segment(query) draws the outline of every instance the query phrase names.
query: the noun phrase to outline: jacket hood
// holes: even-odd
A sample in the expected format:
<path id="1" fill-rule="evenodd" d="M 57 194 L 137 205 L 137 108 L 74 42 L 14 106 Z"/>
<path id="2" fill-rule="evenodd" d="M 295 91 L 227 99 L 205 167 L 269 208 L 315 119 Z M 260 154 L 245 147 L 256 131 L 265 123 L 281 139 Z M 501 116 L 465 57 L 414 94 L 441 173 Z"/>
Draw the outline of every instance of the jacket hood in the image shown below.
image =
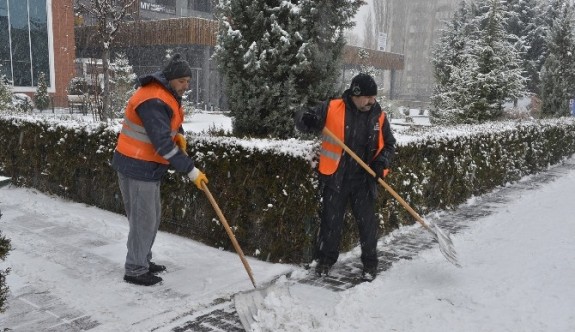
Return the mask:
<path id="1" fill-rule="evenodd" d="M 162 72 L 163 71 L 158 71 L 151 74 L 143 75 L 138 78 L 138 82 L 140 86 L 144 86 L 151 83 L 155 81 L 159 83 L 163 86 L 174 95 L 174 96 L 179 102 L 181 101 L 181 97 L 173 90 L 169 84 L 168 80 L 167 80 Z"/>
<path id="2" fill-rule="evenodd" d="M 163 85 L 167 87 L 169 87 L 168 81 L 164 76 L 161 71 L 158 71 L 151 74 L 143 75 L 138 78 L 138 82 L 140 86 L 144 86 L 154 81 L 156 81 Z"/>

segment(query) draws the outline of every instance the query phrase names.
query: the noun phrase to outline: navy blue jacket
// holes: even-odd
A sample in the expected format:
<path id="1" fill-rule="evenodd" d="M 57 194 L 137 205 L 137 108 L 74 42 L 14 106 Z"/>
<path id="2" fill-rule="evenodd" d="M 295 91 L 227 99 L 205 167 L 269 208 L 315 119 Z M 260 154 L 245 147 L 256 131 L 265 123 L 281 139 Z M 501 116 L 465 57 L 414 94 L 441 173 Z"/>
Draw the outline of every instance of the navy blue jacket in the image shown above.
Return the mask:
<path id="1" fill-rule="evenodd" d="M 180 151 L 170 158 L 168 160 L 170 164 L 166 165 L 154 162 L 135 159 L 124 155 L 115 150 L 112 161 L 112 167 L 117 171 L 128 177 L 139 180 L 146 181 L 160 181 L 171 165 L 177 172 L 188 173 L 194 168 L 194 163 L 192 159 Z M 172 109 L 159 98 L 152 98 L 139 105 L 136 110 L 152 143 L 160 155 L 165 155 L 174 149 L 175 144 L 170 135 L 171 131 L 170 123 L 174 113 Z M 166 89 L 172 93 L 179 103 L 181 103 L 181 98 L 169 85 L 167 80 L 160 71 L 149 75 L 143 76 L 139 78 L 139 83 L 142 87 L 154 81 L 161 83 Z M 183 129 L 181 126 L 178 131 L 183 134 Z"/>
<path id="2" fill-rule="evenodd" d="M 378 132 L 372 130 L 377 127 L 376 124 L 382 112 L 381 106 L 376 102 L 369 112 L 360 112 L 351 99 L 351 94 L 349 90 L 345 90 L 342 96 L 346 106 L 344 143 L 362 159 L 365 163 L 370 164 L 375 153 L 378 147 Z M 335 173 L 331 175 L 326 175 L 320 174 L 320 179 L 323 184 L 339 192 L 344 182 L 350 181 L 357 182 L 365 182 L 371 177 L 349 154 L 344 153 Z M 303 109 L 295 114 L 295 124 L 297 129 L 303 132 L 310 133 L 320 133 L 325 125 L 329 103 L 329 101 L 325 101 L 316 106 L 308 109 Z M 387 158 L 391 161 L 395 151 L 396 140 L 392 132 L 388 117 L 386 116 L 381 130 L 384 138 L 384 148 L 375 159 Z M 302 117 L 305 112 L 314 113 L 318 119 L 317 127 L 309 127 L 303 122 Z M 377 184 L 375 181 L 369 181 L 372 185 L 372 190 L 376 192 Z"/>

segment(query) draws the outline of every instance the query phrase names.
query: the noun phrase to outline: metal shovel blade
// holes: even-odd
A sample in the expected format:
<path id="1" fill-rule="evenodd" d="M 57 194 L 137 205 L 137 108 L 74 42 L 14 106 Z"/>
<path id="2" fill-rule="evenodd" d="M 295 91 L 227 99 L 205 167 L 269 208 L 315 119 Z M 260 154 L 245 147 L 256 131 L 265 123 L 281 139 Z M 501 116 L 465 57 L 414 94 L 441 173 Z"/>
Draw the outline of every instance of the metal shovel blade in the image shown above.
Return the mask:
<path id="1" fill-rule="evenodd" d="M 257 322 L 258 312 L 265 308 L 265 299 L 269 296 L 281 297 L 290 295 L 288 287 L 284 285 L 273 284 L 263 288 L 246 291 L 234 295 L 234 304 L 238 315 L 243 326 L 246 331 L 252 331 L 255 323 Z"/>
<path id="2" fill-rule="evenodd" d="M 437 241 L 438 241 L 440 250 L 441 252 L 448 261 L 453 264 L 457 267 L 461 267 L 458 261 L 456 252 L 452 241 L 450 235 L 439 228 L 437 224 L 433 223 L 430 228 L 433 232 Z"/>

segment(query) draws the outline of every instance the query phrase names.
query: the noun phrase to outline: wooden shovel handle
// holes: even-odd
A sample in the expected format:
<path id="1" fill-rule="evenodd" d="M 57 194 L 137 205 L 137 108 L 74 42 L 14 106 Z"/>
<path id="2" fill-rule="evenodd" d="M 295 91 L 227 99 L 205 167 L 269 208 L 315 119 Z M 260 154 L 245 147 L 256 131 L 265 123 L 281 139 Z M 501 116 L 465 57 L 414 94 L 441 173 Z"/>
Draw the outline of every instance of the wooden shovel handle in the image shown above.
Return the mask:
<path id="1" fill-rule="evenodd" d="M 256 285 L 251 268 L 244 255 L 242 250 L 233 233 L 226 219 L 218 205 L 216 201 L 209 190 L 206 183 L 202 181 L 201 184 L 204 192 L 208 198 L 225 229 L 236 251 L 239 256 L 250 279 L 254 287 L 257 288 Z"/>
<path id="2" fill-rule="evenodd" d="M 380 177 L 378 177 L 378 183 L 386 189 L 408 212 L 425 228 L 433 233 L 435 233 L 418 213 L 392 188 Z M 375 177 L 376 173 L 355 153 L 342 141 L 326 127 L 324 127 L 322 132 L 330 137 L 341 147 L 372 176 Z"/>
<path id="3" fill-rule="evenodd" d="M 219 218 L 225 229 L 236 251 L 239 256 L 250 279 L 254 288 L 257 288 L 256 285 L 251 268 L 245 257 L 242 250 L 233 233 L 226 219 L 213 196 L 209 190 L 206 183 L 203 181 L 201 181 L 202 190 L 203 190 Z M 181 149 L 182 152 L 187 156 L 188 154 L 185 150 Z"/>

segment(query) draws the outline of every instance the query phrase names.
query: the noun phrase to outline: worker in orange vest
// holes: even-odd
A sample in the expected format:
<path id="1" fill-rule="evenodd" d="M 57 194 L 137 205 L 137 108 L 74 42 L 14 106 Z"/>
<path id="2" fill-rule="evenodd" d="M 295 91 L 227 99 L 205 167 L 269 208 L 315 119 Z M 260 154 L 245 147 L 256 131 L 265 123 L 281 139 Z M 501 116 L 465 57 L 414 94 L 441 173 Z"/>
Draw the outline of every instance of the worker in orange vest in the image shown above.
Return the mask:
<path id="1" fill-rule="evenodd" d="M 376 100 L 377 84 L 369 74 L 360 73 L 352 79 L 349 89 L 345 90 L 342 97 L 323 102 L 316 106 L 298 111 L 295 116 L 296 129 L 306 133 L 321 132 L 325 126 L 333 133 L 375 171 L 375 179 L 359 165 L 359 164 L 328 136 L 323 135 L 318 167 L 322 193 L 322 202 L 321 221 L 315 257 L 317 261 L 315 271 L 318 276 L 325 276 L 338 259 L 340 242 L 344 217 L 348 204 L 351 204 L 352 213 L 358 225 L 363 267 L 361 278 L 367 281 L 373 280 L 377 274 L 378 259 L 376 250 L 379 224 L 375 211 L 375 200 L 377 196 L 377 177 L 384 177 L 390 169 L 396 141 L 392 133 L 389 120 Z"/>
<path id="2" fill-rule="evenodd" d="M 160 184 L 169 167 L 187 175 L 200 190 L 203 182 L 208 183 L 207 176 L 195 166 L 193 161 L 185 152 L 187 144 L 182 127 L 184 114 L 181 102 L 183 93 L 188 89 L 192 73 L 188 62 L 181 58 L 181 54 L 175 54 L 163 70 L 139 78 L 140 86 L 129 100 L 125 110 L 124 120 L 112 161 L 112 167 L 117 171 L 120 188 L 129 224 L 124 280 L 129 283 L 148 286 L 156 284 L 163 280 L 157 274 L 166 270 L 166 266 L 153 263 L 151 250 L 160 224 L 161 211 L 160 194 Z"/>

